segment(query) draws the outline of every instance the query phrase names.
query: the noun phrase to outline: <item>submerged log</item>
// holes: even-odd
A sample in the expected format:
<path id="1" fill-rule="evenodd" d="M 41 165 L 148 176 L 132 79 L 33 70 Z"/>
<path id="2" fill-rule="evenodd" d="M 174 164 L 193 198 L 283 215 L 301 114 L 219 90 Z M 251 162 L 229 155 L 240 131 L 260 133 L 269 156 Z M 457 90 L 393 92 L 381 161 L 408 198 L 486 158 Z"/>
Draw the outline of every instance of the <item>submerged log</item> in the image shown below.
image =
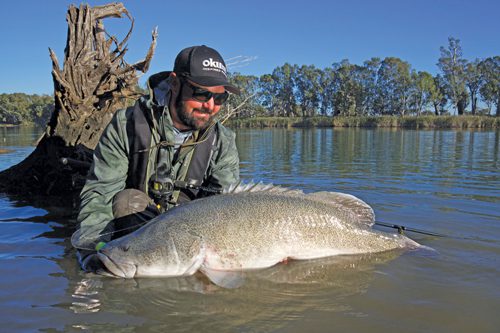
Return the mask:
<path id="1" fill-rule="evenodd" d="M 63 68 L 61 69 L 55 53 L 49 48 L 54 86 L 55 109 L 47 126 L 34 151 L 22 162 L 0 173 L 0 192 L 18 194 L 25 196 L 38 195 L 60 196 L 62 198 L 73 198 L 81 191 L 91 160 L 93 151 L 104 129 L 111 119 L 115 111 L 132 103 L 138 96 L 138 71 L 145 73 L 148 69 L 155 50 L 157 34 L 156 29 L 152 32 L 152 42 L 144 60 L 128 65 L 124 59 L 127 49 L 126 44 L 132 33 L 134 21 L 122 3 L 112 3 L 107 5 L 92 7 L 86 5 L 70 6 L 67 13 L 68 31 Z M 104 27 L 103 19 L 111 17 L 121 18 L 125 16 L 130 20 L 130 28 L 125 38 L 120 42 L 116 37 L 108 35 Z"/>

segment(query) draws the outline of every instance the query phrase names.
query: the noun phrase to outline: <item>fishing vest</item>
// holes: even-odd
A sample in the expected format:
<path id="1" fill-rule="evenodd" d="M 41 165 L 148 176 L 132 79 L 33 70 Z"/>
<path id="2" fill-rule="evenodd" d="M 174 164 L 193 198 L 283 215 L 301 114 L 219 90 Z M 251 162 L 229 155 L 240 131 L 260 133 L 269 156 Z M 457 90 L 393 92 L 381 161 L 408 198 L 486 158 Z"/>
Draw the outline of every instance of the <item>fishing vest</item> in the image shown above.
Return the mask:
<path id="1" fill-rule="evenodd" d="M 149 115 L 150 113 L 142 108 L 146 108 L 141 101 L 137 101 L 133 107 L 132 114 L 132 121 L 127 123 L 126 128 L 130 149 L 129 156 L 129 165 L 126 183 L 126 188 L 132 188 L 140 190 L 146 193 L 145 187 L 149 160 L 149 149 L 151 144 L 153 121 Z M 184 179 L 173 179 L 174 181 L 179 180 L 196 187 L 201 186 L 208 168 L 212 153 L 215 149 L 217 134 L 216 126 L 212 126 L 206 136 L 206 140 L 195 146 L 189 164 L 187 172 Z M 181 189 L 183 201 L 191 200 L 197 197 L 199 190 L 195 188 Z"/>

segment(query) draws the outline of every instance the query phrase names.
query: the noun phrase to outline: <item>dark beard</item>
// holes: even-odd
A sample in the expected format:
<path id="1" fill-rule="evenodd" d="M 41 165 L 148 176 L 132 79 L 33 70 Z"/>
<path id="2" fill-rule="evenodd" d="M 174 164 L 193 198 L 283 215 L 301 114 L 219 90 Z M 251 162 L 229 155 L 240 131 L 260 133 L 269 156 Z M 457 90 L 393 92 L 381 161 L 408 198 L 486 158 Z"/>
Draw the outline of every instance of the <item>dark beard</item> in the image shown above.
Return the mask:
<path id="1" fill-rule="evenodd" d="M 183 107 L 184 102 L 179 100 L 176 104 L 176 112 L 179 119 L 183 124 L 190 128 L 194 130 L 203 130 L 207 128 L 211 123 L 212 122 L 215 115 L 211 115 L 207 121 L 202 121 L 198 119 L 195 119 L 192 115 L 185 112 Z M 210 113 L 208 112 L 204 112 L 208 114 Z"/>

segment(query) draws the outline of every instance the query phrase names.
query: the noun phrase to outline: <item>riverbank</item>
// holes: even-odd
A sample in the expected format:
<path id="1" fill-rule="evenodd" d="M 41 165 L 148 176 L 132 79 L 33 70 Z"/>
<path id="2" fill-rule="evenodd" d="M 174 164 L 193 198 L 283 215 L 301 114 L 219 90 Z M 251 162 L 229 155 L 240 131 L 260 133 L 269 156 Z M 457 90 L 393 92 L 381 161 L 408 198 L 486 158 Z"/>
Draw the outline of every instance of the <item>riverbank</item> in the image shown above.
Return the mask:
<path id="1" fill-rule="evenodd" d="M 231 118 L 225 123 L 228 127 L 239 128 L 259 128 L 272 127 L 279 128 L 302 127 L 366 127 L 370 128 L 377 127 L 402 128 L 419 129 L 425 128 L 440 129 L 472 129 L 476 128 L 485 129 L 496 129 L 500 128 L 500 118 L 491 116 L 431 116 L 427 115 L 425 116 L 356 116 L 352 117 L 340 116 L 330 117 L 320 116 L 304 118 L 300 117 L 264 117 L 242 118 Z"/>
<path id="2" fill-rule="evenodd" d="M 384 128 L 398 128 L 421 129 L 425 128 L 434 129 L 500 129 L 500 117 L 488 116 L 474 116 L 470 115 L 460 116 L 437 116 L 427 115 L 425 116 L 339 116 L 332 117 L 328 116 L 300 117 L 262 117 L 240 118 L 230 118 L 225 123 L 228 127 L 237 128 L 284 128 L 301 127 L 305 128 L 316 127 L 352 127 L 373 128 L 377 127 Z M 0 124 L 0 128 L 6 128 L 17 127 L 19 128 L 35 126 L 31 123 L 15 125 L 11 124 Z"/>

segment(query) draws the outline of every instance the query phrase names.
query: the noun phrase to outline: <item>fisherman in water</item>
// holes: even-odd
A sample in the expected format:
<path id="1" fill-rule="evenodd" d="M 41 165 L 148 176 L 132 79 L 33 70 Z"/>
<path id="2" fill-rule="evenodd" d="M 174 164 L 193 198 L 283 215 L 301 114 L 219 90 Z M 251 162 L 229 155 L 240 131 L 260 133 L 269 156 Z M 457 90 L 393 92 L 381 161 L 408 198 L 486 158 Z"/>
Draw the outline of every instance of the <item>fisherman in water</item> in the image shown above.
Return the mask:
<path id="1" fill-rule="evenodd" d="M 87 271 L 95 271 L 103 267 L 95 253 L 108 242 L 134 231 L 154 217 L 175 206 L 194 199 L 219 193 L 223 188 L 239 181 L 239 162 L 234 133 L 214 120 L 230 93 L 239 94 L 239 90 L 228 82 L 225 62 L 216 50 L 203 45 L 183 49 L 176 57 L 173 71 L 154 74 L 148 79 L 149 95 L 143 96 L 131 107 L 117 111 L 102 135 L 94 152 L 93 161 L 86 183 L 81 193 L 81 203 L 78 219 L 81 228 L 72 236 L 72 243 L 77 249 L 82 268 Z"/>

